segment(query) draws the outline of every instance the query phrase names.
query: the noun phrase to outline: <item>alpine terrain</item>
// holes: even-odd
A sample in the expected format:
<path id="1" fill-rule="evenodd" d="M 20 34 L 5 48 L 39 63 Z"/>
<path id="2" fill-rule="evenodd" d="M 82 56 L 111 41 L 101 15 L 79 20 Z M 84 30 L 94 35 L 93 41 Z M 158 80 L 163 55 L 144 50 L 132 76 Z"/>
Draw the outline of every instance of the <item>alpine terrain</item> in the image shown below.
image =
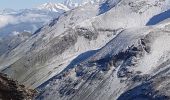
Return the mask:
<path id="1" fill-rule="evenodd" d="M 60 15 L 65 12 L 69 10 L 67 7 L 61 4 L 59 4 L 45 3 L 35 8 L 29 9 L 22 9 L 17 11 L 12 9 L 5 9 L 0 11 L 0 54 L 1 56 L 4 52 L 9 51 L 13 49 L 19 45 L 20 43 L 24 41 L 32 35 L 36 30 L 40 28 L 44 25 L 48 23 L 52 20 Z"/>
<path id="2" fill-rule="evenodd" d="M 4 51 L 0 51 L 0 69 L 1 73 L 5 73 L 13 79 L 26 86 L 26 88 L 35 89 L 38 91 L 37 95 L 32 99 L 37 100 L 170 100 L 170 30 L 170 0 L 81 0 L 83 1 L 75 0 L 63 0 L 63 3 L 59 4 L 49 3 L 44 4 L 33 10 L 38 14 L 42 14 L 38 11 L 48 12 L 58 14 L 49 22 L 49 18 L 45 18 L 48 22 L 34 32 L 30 31 L 14 32 L 15 37 L 8 36 L 4 41 L 5 44 L 0 44 L 0 45 Z M 14 11 L 9 11 L 13 14 L 19 16 L 24 13 L 19 14 Z M 28 25 L 33 25 L 34 21 L 32 23 L 26 24 L 26 29 Z M 23 14 L 27 15 L 30 10 Z M 39 21 L 39 18 L 34 20 L 36 21 Z M 7 42 L 9 38 L 11 42 Z M 7 43 L 8 47 L 5 47 Z M 32 16 L 35 17 L 34 13 Z"/>

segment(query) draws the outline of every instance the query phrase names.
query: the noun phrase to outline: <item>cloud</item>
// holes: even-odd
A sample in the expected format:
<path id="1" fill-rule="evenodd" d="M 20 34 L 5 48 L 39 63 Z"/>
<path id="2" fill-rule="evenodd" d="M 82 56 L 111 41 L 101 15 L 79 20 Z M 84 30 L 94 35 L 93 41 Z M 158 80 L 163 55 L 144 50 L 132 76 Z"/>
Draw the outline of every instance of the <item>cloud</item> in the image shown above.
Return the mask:
<path id="1" fill-rule="evenodd" d="M 15 35 L 13 36 L 20 34 L 19 32 L 15 31 L 11 33 L 13 34 L 11 35 Z"/>
<path id="2" fill-rule="evenodd" d="M 48 17 L 51 17 L 47 15 L 35 14 L 27 14 L 23 16 L 18 16 L 15 18 L 19 21 L 17 22 L 47 22 L 50 20 L 48 19 L 52 19 Z"/>
<path id="3" fill-rule="evenodd" d="M 27 22 L 28 24 L 28 22 L 31 23 L 38 23 L 42 22 L 46 23 L 50 21 L 50 19 L 52 19 L 50 16 L 38 14 L 25 14 L 27 15 L 22 16 L 24 15 L 15 16 L 9 15 L 0 15 L 0 28 L 6 27 L 5 26 L 10 24 L 15 25 L 15 24 Z"/>
<path id="4" fill-rule="evenodd" d="M 0 28 L 4 27 L 9 24 L 16 24 L 17 22 L 17 21 L 13 16 L 7 15 L 0 15 Z"/>

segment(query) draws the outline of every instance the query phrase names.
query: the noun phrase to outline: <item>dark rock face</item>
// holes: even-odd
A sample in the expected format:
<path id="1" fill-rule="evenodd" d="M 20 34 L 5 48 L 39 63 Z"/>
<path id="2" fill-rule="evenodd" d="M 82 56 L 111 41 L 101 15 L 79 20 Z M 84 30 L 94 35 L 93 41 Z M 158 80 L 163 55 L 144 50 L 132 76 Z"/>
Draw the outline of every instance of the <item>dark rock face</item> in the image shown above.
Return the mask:
<path id="1" fill-rule="evenodd" d="M 25 86 L 21 85 L 20 85 L 15 81 L 11 79 L 9 79 L 6 75 L 2 74 L 0 74 L 0 99 L 3 100 L 29 100 L 33 99 L 34 96 L 36 92 L 33 90 L 26 89 Z"/>

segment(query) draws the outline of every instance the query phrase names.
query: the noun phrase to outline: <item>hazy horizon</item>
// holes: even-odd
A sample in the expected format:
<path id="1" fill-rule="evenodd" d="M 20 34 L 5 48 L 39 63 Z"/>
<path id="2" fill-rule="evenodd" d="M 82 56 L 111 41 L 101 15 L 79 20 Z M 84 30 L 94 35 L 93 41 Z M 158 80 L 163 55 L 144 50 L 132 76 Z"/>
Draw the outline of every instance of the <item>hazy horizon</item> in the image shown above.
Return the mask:
<path id="1" fill-rule="evenodd" d="M 24 0 L 26 1 L 22 0 L 12 0 L 14 1 L 8 0 L 1 0 L 0 3 L 0 7 L 1 11 L 3 9 L 16 9 L 14 10 L 22 9 L 31 8 L 35 7 L 44 3 L 51 2 L 57 3 L 61 3 L 65 0 L 26 0 L 28 1 Z"/>

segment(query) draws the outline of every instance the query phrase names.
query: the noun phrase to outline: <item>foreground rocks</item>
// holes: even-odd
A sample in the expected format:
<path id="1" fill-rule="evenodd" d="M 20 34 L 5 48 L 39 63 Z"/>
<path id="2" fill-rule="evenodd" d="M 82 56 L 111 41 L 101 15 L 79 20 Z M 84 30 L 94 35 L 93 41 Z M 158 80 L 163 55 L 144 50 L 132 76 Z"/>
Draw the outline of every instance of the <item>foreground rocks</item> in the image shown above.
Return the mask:
<path id="1" fill-rule="evenodd" d="M 7 76 L 7 75 L 0 73 L 0 100 L 32 100 L 34 96 L 36 93 L 36 91 L 34 90 L 26 89 L 24 85 L 19 85 L 18 82 L 17 82 L 13 80 L 8 77 Z"/>

